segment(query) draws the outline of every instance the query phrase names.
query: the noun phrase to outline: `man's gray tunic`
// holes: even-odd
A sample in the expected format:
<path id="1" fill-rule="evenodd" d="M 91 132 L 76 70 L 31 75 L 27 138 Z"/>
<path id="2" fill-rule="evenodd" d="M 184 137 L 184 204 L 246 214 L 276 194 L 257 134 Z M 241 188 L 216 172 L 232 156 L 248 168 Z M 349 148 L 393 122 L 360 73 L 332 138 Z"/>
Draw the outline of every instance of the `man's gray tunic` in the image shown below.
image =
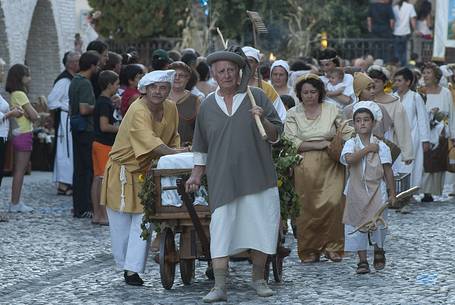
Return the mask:
<path id="1" fill-rule="evenodd" d="M 193 152 L 207 153 L 206 173 L 208 181 L 210 208 L 212 212 L 217 208 L 242 196 L 253 194 L 260 192 L 277 185 L 277 177 L 272 158 L 271 144 L 261 138 L 257 127 L 250 111 L 252 107 L 247 94 L 235 113 L 231 116 L 227 116 L 216 103 L 215 93 L 208 96 L 202 104 L 196 122 L 193 140 Z M 283 125 L 273 105 L 262 90 L 258 88 L 250 88 L 255 99 L 257 105 L 264 109 L 264 114 L 269 121 L 276 126 L 278 136 L 283 132 Z"/>

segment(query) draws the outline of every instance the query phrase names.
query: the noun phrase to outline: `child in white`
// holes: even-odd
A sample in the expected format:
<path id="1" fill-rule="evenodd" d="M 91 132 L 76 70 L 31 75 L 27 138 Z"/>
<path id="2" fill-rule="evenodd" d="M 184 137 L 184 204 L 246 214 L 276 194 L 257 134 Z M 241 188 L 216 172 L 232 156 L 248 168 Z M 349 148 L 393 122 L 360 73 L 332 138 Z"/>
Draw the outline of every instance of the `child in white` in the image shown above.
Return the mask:
<path id="1" fill-rule="evenodd" d="M 389 199 L 394 205 L 396 198 L 392 168 L 392 162 L 390 150 L 387 145 L 373 136 L 372 131 L 376 123 L 382 119 L 382 111 L 376 103 L 369 101 L 362 101 L 355 104 L 353 108 L 353 117 L 355 130 L 357 134 L 355 138 L 348 140 L 345 144 L 341 154 L 340 161 L 343 165 L 347 166 L 349 174 L 345 190 L 346 204 L 343 219 L 345 226 L 345 251 L 353 252 L 357 251 L 359 258 L 357 273 L 362 274 L 370 272 L 366 251 L 370 249 L 369 242 L 374 245 L 374 268 L 379 271 L 385 267 L 385 258 L 383 246 L 387 230 L 382 225 L 368 237 L 368 233 L 357 232 L 353 233 L 358 226 L 371 219 L 374 214 L 384 206 Z M 383 216 L 387 221 L 387 208 Z"/>
<path id="2" fill-rule="evenodd" d="M 344 75 L 344 71 L 340 68 L 336 68 L 327 74 L 329 82 L 326 85 L 326 101 L 333 103 L 341 110 L 342 110 L 348 105 L 352 103 L 352 97 L 354 93 L 352 86 L 347 86 L 343 83 Z"/>

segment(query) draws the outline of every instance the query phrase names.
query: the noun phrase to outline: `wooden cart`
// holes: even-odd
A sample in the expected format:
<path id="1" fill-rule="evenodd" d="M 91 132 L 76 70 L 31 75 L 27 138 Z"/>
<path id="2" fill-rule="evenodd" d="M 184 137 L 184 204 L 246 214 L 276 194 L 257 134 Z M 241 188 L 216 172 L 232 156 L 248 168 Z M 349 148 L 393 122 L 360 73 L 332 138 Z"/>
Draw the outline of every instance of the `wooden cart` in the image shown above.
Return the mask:
<path id="1" fill-rule="evenodd" d="M 187 178 L 191 173 L 191 169 L 153 169 L 149 174 L 153 175 L 156 196 L 155 201 L 155 214 L 152 219 L 161 223 L 160 245 L 159 252 L 159 259 L 161 283 L 165 289 L 171 289 L 174 282 L 176 264 L 179 264 L 182 282 L 186 285 L 190 284 L 194 278 L 195 270 L 195 260 L 208 261 L 208 268 L 205 274 L 211 279 L 213 279 L 213 272 L 211 264 L 209 234 L 210 212 L 208 207 L 199 205 L 193 206 L 193 199 L 187 192 L 186 194 L 184 185 Z M 282 282 L 283 261 L 285 257 L 289 255 L 290 249 L 284 248 L 285 236 L 281 228 L 277 244 L 277 253 L 268 257 L 264 272 L 265 280 L 269 278 L 270 268 L 272 268 L 274 279 L 278 282 Z M 167 190 L 177 190 L 183 202 L 182 207 L 168 206 L 161 205 L 161 192 Z M 161 182 L 161 177 L 172 177 L 178 176 L 177 185 L 168 187 L 162 187 Z M 250 256 L 248 252 L 244 252 L 231 258 L 235 260 L 249 260 Z M 176 247 L 175 236 L 178 232 L 179 236 L 179 248 Z"/>

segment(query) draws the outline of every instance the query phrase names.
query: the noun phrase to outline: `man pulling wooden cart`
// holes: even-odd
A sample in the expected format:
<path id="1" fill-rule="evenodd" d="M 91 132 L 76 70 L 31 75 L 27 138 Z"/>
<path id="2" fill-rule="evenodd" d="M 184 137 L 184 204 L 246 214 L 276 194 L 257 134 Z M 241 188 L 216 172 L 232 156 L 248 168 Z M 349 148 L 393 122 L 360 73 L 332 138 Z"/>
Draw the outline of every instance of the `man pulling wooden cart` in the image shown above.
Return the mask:
<path id="1" fill-rule="evenodd" d="M 283 125 L 272 104 L 261 89 L 247 87 L 251 71 L 244 55 L 240 48 L 234 48 L 230 50 L 218 51 L 209 55 L 206 62 L 211 65 L 213 76 L 219 86 L 215 93 L 206 98 L 200 109 L 197 119 L 193 140 L 194 166 L 191 177 L 186 181 L 186 188 L 188 192 L 196 191 L 201 184 L 202 175 L 207 174 L 211 212 L 210 232 L 211 240 L 210 247 L 215 283 L 214 288 L 203 298 L 205 302 L 225 301 L 227 296 L 225 283 L 229 256 L 250 249 L 253 266 L 251 285 L 259 296 L 266 297 L 274 294 L 264 279 L 264 269 L 268 255 L 276 254 L 280 219 L 280 209 L 277 177 L 272 158 L 272 143 L 278 140 L 283 130 Z"/>

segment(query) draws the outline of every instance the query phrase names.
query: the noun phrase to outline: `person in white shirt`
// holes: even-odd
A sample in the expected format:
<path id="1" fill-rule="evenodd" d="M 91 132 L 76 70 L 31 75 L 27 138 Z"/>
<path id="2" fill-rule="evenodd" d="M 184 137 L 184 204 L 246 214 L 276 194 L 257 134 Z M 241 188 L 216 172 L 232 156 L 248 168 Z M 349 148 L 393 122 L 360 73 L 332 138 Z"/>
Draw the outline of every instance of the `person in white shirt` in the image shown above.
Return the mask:
<path id="1" fill-rule="evenodd" d="M 395 95 L 398 95 L 407 115 L 411 129 L 412 143 L 415 154 L 415 160 L 410 164 L 400 163 L 398 172 L 403 173 L 411 173 L 411 186 L 422 186 L 424 152 L 427 152 L 430 148 L 430 144 L 429 140 L 430 136 L 430 126 L 428 113 L 423 99 L 420 94 L 410 89 L 414 79 L 413 72 L 408 68 L 402 68 L 395 73 L 394 78 L 394 83 L 397 90 Z"/>
<path id="2" fill-rule="evenodd" d="M 72 195 L 71 189 L 73 177 L 73 158 L 72 139 L 70 131 L 70 125 L 68 117 L 68 110 L 69 100 L 68 93 L 72 78 L 79 70 L 79 62 L 80 54 L 76 52 L 69 52 L 64 55 L 63 62 L 66 68 L 57 78 L 51 91 L 48 96 L 48 107 L 54 114 L 54 125 L 56 134 L 55 139 L 55 154 L 53 176 L 53 181 L 58 184 L 58 194 L 63 195 Z"/>
<path id="3" fill-rule="evenodd" d="M 0 187 L 1 185 L 3 176 L 3 172 L 6 154 L 6 143 L 8 138 L 9 128 L 9 118 L 15 117 L 15 118 L 19 117 L 23 115 L 22 109 L 18 108 L 14 108 L 10 109 L 8 102 L 0 95 Z M 7 221 L 8 217 L 0 212 L 0 222 Z"/>
<path id="4" fill-rule="evenodd" d="M 395 57 L 399 59 L 401 66 L 406 66 L 407 62 L 407 45 L 411 31 L 411 27 L 412 25 L 412 30 L 416 31 L 416 17 L 417 15 L 413 5 L 406 0 L 400 0 L 393 6 L 393 10 L 395 17 L 395 23 L 393 35 L 394 35 L 394 53 Z"/>

